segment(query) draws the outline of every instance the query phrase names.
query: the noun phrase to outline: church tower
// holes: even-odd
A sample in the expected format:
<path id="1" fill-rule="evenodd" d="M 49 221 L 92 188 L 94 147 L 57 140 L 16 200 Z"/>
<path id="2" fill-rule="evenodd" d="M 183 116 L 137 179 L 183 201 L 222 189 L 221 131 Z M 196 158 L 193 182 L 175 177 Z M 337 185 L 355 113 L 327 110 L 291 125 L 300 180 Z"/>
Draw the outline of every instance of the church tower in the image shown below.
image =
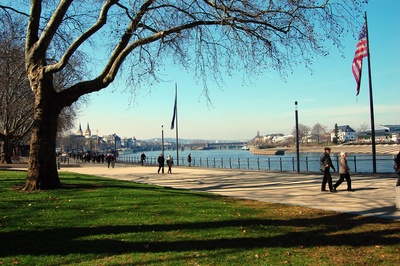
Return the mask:
<path id="1" fill-rule="evenodd" d="M 89 123 L 87 123 L 87 128 L 85 132 L 85 138 L 90 138 L 91 136 L 91 131 L 89 125 Z"/>
<path id="2" fill-rule="evenodd" d="M 83 132 L 82 129 L 81 124 L 80 122 L 79 127 L 77 134 L 79 136 L 83 136 Z"/>

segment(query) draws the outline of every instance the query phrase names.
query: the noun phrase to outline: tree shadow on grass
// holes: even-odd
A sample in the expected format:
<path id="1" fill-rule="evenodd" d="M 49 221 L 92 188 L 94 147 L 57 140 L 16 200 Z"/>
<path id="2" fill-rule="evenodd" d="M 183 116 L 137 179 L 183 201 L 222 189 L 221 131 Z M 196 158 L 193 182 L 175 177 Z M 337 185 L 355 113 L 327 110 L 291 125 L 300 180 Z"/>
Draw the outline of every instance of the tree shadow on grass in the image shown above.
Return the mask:
<path id="1" fill-rule="evenodd" d="M 24 255 L 40 256 L 45 255 L 64 255 L 76 253 L 85 254 L 117 254 L 149 252 L 176 252 L 199 251 L 215 251 L 227 249 L 244 249 L 282 247 L 289 248 L 307 247 L 340 246 L 361 247 L 373 245 L 398 245 L 400 241 L 400 224 L 382 219 L 370 217 L 358 217 L 347 214 L 333 215 L 315 218 L 297 218 L 288 220 L 276 219 L 236 219 L 223 221 L 192 223 L 167 224 L 123 225 L 92 227 L 54 228 L 0 233 L 0 257 Z M 213 237 L 197 239 L 184 239 L 180 238 L 169 240 L 162 240 L 165 233 L 183 231 L 194 230 L 197 234 L 199 230 L 205 230 L 212 233 Z M 231 237 L 227 236 L 219 238 L 215 237 L 219 229 L 228 227 L 246 230 L 250 233 L 239 236 L 235 230 Z M 384 226 L 385 229 L 365 230 L 350 230 L 361 225 L 380 224 L 386 225 L 391 223 L 393 226 Z M 149 233 L 154 234 L 153 240 L 145 240 Z M 251 237 L 251 230 L 257 230 L 256 237 Z"/>
<path id="2" fill-rule="evenodd" d="M 367 217 L 359 217 L 348 214 L 329 214 L 325 216 L 316 218 L 270 219 L 239 218 L 221 221 L 186 223 L 133 224 L 101 226 L 93 227 L 73 227 L 63 228 L 54 226 L 50 228 L 37 228 L 37 230 L 24 230 L 23 226 L 19 231 L 0 232 L 0 257 L 15 257 L 24 255 L 39 256 L 81 254 L 114 255 L 132 253 L 206 251 L 243 250 L 258 248 L 269 248 L 282 247 L 286 248 L 311 247 L 330 247 L 334 246 L 355 247 L 362 247 L 380 245 L 388 245 L 397 246 L 400 241 L 400 227 L 399 223 L 382 219 Z M 164 194 L 189 193 L 185 191 L 167 190 L 157 186 L 120 185 L 119 181 L 113 182 L 108 179 L 88 177 L 80 177 L 65 180 L 65 190 L 81 188 L 85 189 L 105 187 L 112 187 L 126 190 L 139 189 L 151 190 L 158 189 Z M 223 237 L 217 237 L 220 229 L 233 228 L 228 235 L 225 231 Z M 190 237 L 173 237 L 175 232 L 184 232 Z M 205 193 L 196 196 L 216 198 L 215 196 Z M 358 229 L 364 225 L 374 230 Z M 211 234 L 204 233 L 199 236 L 200 230 Z M 192 238 L 190 231 L 194 232 Z M 254 229 L 258 232 L 253 234 Z M 382 226 L 372 227 L 382 224 Z"/>

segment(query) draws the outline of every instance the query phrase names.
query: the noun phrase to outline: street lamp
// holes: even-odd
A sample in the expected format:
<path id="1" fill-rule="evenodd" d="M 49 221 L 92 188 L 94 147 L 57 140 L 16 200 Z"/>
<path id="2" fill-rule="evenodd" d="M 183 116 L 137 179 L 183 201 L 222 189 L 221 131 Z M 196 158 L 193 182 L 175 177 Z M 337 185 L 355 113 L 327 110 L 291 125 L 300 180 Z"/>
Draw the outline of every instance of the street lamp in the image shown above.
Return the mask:
<path id="1" fill-rule="evenodd" d="M 114 135 L 114 152 L 116 156 L 117 154 L 117 137 L 116 133 L 112 134 Z"/>
<path id="2" fill-rule="evenodd" d="M 99 139 L 98 133 L 99 135 L 98 130 L 96 130 L 96 149 L 99 153 L 100 150 Z"/>
<path id="3" fill-rule="evenodd" d="M 296 100 L 295 103 L 295 118 L 296 136 L 296 146 L 297 164 L 297 172 L 300 173 L 300 164 L 299 147 L 299 135 L 298 118 L 298 104 Z"/>
<path id="4" fill-rule="evenodd" d="M 162 155 L 164 159 L 164 135 L 163 124 L 162 126 Z M 164 173 L 164 164 L 162 164 L 162 173 Z"/>

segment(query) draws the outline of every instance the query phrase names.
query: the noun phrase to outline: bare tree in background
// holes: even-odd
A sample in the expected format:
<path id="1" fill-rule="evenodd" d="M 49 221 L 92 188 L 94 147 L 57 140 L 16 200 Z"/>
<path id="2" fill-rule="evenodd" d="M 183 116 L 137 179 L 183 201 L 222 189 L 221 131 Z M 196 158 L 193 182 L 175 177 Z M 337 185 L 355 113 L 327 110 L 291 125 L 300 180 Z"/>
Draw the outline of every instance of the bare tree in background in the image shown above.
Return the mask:
<path id="1" fill-rule="evenodd" d="M 312 127 L 311 131 L 311 135 L 317 139 L 317 143 L 319 144 L 321 139 L 325 134 L 327 130 L 327 127 L 320 124 L 321 123 L 317 123 Z"/>
<path id="2" fill-rule="evenodd" d="M 34 94 L 30 87 L 28 78 L 26 74 L 24 59 L 24 43 L 25 37 L 24 28 L 21 24 L 21 19 L 5 15 L 0 18 L 0 118 L 0 163 L 4 163 L 8 164 L 13 162 L 13 157 L 19 157 L 19 152 L 18 147 L 29 143 L 29 137 L 33 124 L 33 111 Z M 54 85 L 57 90 L 61 90 L 72 80 L 81 78 L 74 69 L 76 65 L 82 64 L 82 62 L 71 60 L 67 67 L 61 72 L 54 76 Z M 77 107 L 68 107 L 63 109 L 58 119 L 58 132 L 61 133 L 70 129 L 76 116 Z"/>
<path id="3" fill-rule="evenodd" d="M 54 152 L 56 143 L 57 119 L 64 107 L 69 106 L 83 95 L 104 89 L 115 79 L 123 63 L 131 76 L 128 80 L 134 88 L 157 81 L 157 71 L 168 60 L 192 70 L 197 78 L 204 82 L 204 93 L 208 98 L 207 81 L 210 79 L 218 83 L 222 81 L 224 75 L 232 74 L 233 70 L 242 70 L 244 76 L 258 74 L 272 69 L 284 75 L 286 70 L 291 70 L 292 65 L 303 64 L 309 68 L 315 55 L 327 55 L 326 45 L 341 47 L 340 38 L 349 30 L 354 32 L 353 23 L 358 19 L 353 16 L 360 14 L 358 1 L 354 0 L 328 1 L 303 0 L 291 1 L 243 1 L 201 0 L 197 1 L 173 0 L 147 0 L 141 1 L 107 0 L 101 1 L 67 0 L 53 1 L 31 0 L 28 12 L 25 0 L 3 0 L 0 7 L 3 11 L 28 15 L 25 52 L 26 67 L 31 87 L 35 97 L 34 110 L 34 124 L 31 138 L 29 164 L 25 188 L 26 190 L 59 188 L 61 184 L 58 175 L 54 156 L 48 156 Z M 55 90 L 54 75 L 64 69 L 77 52 L 86 52 L 97 56 L 99 61 L 93 68 L 93 75 L 60 91 Z"/>
<path id="4" fill-rule="evenodd" d="M 299 139 L 302 144 L 305 140 L 307 144 L 307 137 L 309 136 L 311 128 L 303 124 L 298 124 L 299 135 Z M 295 136 L 296 136 L 296 127 L 294 127 L 292 131 L 292 135 Z"/>
<path id="5" fill-rule="evenodd" d="M 12 163 L 12 157 L 18 153 L 16 147 L 24 141 L 29 133 L 33 123 L 33 93 L 30 88 L 25 69 L 24 58 L 24 30 L 17 26 L 21 21 L 13 21 L 10 16 L 2 16 L 0 20 L 0 113 L 0 134 L 1 150 L 0 163 Z"/>
<path id="6" fill-rule="evenodd" d="M 357 130 L 359 132 L 365 132 L 370 129 L 370 126 L 368 124 L 364 123 L 362 124 L 361 124 Z"/>

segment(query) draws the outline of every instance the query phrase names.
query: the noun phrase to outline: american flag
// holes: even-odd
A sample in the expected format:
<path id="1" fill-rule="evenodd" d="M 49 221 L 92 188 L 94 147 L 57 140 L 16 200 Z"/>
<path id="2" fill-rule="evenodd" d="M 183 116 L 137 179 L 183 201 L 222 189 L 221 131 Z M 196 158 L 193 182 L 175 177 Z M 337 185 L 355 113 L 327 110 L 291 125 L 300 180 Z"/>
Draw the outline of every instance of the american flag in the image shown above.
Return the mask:
<path id="1" fill-rule="evenodd" d="M 365 22 L 361 31 L 357 45 L 355 54 L 352 65 L 352 71 L 356 81 L 357 85 L 356 91 L 356 95 L 360 94 L 359 93 L 361 80 L 362 66 L 362 62 L 364 57 L 368 56 L 367 39 L 367 33 L 366 24 Z"/>

